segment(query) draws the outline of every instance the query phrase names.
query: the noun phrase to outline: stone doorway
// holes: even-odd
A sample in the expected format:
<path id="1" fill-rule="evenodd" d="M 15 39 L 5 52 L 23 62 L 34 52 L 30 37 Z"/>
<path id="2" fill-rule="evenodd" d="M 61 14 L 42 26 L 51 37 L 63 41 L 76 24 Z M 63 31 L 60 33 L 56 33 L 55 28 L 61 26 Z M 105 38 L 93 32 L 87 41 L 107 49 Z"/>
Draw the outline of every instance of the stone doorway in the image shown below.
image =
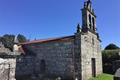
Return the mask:
<path id="1" fill-rule="evenodd" d="M 96 77 L 96 59 L 94 58 L 91 59 L 92 69 L 92 77 Z"/>

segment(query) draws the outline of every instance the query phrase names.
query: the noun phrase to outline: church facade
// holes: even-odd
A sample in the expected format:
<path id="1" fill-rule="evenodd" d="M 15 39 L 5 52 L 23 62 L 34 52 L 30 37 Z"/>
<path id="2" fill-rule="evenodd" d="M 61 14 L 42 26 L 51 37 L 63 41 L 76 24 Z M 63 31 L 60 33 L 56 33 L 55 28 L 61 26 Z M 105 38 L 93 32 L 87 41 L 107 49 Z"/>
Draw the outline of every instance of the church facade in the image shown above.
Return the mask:
<path id="1" fill-rule="evenodd" d="M 57 76 L 62 78 L 63 79 L 73 80 L 74 79 L 83 80 L 87 80 L 91 77 L 94 77 L 102 73 L 102 59 L 101 48 L 100 44 L 101 40 L 100 41 L 99 35 L 96 30 L 96 16 L 92 7 L 92 4 L 90 0 L 89 0 L 84 3 L 84 6 L 82 10 L 82 29 L 78 23 L 76 33 L 73 35 L 63 37 L 47 39 L 43 40 L 38 40 L 27 42 L 21 44 L 23 49 L 24 49 L 25 54 L 28 55 L 34 56 L 37 61 L 39 61 L 39 63 L 35 63 L 36 65 L 40 65 L 38 66 L 37 67 L 37 73 L 44 74 L 52 76 Z"/>

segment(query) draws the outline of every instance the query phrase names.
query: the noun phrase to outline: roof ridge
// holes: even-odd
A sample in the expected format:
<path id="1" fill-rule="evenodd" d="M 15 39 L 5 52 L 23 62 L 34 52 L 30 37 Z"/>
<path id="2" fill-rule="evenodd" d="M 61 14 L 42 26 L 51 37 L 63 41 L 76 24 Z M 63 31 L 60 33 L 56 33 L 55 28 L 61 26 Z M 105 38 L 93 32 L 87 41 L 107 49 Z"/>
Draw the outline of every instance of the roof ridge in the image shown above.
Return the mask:
<path id="1" fill-rule="evenodd" d="M 74 35 L 69 35 L 71 36 L 66 36 L 53 38 L 42 39 L 29 41 L 30 42 L 19 43 L 22 45 L 29 44 L 38 43 L 47 42 L 51 41 L 56 40 L 67 38 L 74 37 Z"/>

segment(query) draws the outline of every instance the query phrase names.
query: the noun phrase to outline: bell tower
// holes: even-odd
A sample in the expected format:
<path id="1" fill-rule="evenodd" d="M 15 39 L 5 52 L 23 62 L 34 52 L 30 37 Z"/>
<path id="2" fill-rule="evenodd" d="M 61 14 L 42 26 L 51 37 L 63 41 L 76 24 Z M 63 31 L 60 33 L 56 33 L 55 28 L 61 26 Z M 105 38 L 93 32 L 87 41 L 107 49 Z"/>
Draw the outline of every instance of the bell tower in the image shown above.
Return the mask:
<path id="1" fill-rule="evenodd" d="M 88 0 L 84 2 L 84 6 L 82 10 L 82 31 L 84 32 L 89 30 L 90 31 L 96 33 L 96 16 L 94 12 L 94 9 L 92 8 L 92 4 L 91 0 Z"/>

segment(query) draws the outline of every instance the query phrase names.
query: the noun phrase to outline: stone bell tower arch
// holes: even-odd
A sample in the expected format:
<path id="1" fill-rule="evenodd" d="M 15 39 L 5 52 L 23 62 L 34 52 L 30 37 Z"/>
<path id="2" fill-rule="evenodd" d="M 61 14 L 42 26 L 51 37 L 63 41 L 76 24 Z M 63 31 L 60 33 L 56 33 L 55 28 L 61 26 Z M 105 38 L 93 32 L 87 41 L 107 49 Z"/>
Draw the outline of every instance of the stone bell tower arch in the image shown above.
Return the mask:
<path id="1" fill-rule="evenodd" d="M 93 7 L 92 9 L 92 4 L 91 0 L 88 0 L 84 2 L 84 5 L 82 9 L 82 27 L 80 39 L 81 41 L 80 40 L 81 46 L 80 45 L 81 54 L 80 52 L 81 60 L 80 58 L 81 62 L 81 77 L 82 79 L 80 80 L 87 80 L 91 77 L 95 77 L 97 75 L 102 73 L 102 60 L 101 47 L 100 43 L 101 41 L 99 37 L 99 34 L 97 33 L 96 26 L 96 17 Z M 78 31 L 79 33 L 79 30 Z"/>
<path id="2" fill-rule="evenodd" d="M 83 31 L 90 30 L 88 31 L 96 32 L 96 16 L 94 12 L 94 9 L 92 8 L 92 4 L 91 0 L 86 0 L 88 1 L 84 2 L 84 7 L 82 9 L 82 23 Z"/>

